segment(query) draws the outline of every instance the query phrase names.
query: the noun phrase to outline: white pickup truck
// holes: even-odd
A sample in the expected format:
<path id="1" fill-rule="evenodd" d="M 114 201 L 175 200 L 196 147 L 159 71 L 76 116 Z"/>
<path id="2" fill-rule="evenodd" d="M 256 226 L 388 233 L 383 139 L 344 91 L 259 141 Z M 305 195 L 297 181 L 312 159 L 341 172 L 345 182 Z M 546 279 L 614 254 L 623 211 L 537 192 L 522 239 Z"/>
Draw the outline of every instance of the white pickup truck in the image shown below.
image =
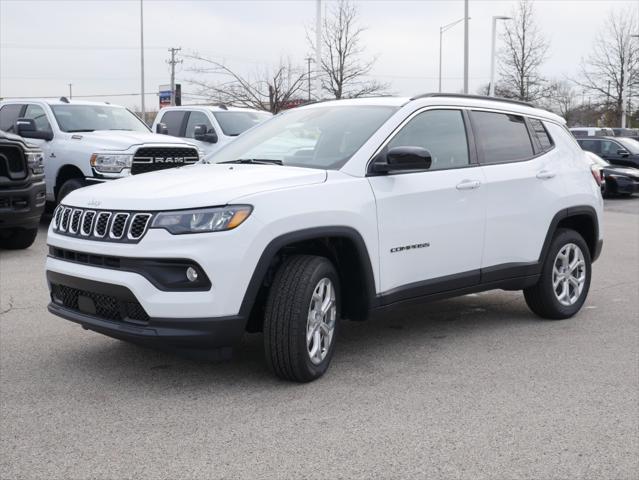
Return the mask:
<path id="1" fill-rule="evenodd" d="M 160 134 L 183 138 L 197 146 L 203 153 L 207 157 L 212 154 L 247 130 L 267 120 L 273 116 L 270 112 L 246 108 L 230 107 L 223 105 L 208 106 L 204 105 L 181 106 L 165 107 L 159 111 L 153 123 L 153 131 Z"/>
<path id="2" fill-rule="evenodd" d="M 165 169 L 197 162 L 200 158 L 200 150 L 193 144 L 177 138 L 155 134 L 134 114 L 124 107 L 105 103 L 70 101 L 63 97 L 58 100 L 44 99 L 13 99 L 0 102 L 0 129 L 27 138 L 42 149 L 44 156 L 47 201 L 57 203 L 73 190 L 89 185 L 140 173 Z"/>

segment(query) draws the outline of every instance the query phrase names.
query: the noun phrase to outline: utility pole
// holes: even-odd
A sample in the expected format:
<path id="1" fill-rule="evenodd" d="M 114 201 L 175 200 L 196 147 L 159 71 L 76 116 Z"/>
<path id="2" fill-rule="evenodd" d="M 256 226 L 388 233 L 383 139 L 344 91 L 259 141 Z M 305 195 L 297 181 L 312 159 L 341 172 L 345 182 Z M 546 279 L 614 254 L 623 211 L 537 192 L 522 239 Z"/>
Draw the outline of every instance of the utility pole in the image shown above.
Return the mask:
<path id="1" fill-rule="evenodd" d="M 171 59 L 166 61 L 170 65 L 171 71 L 170 79 L 171 97 L 171 106 L 175 106 L 176 104 L 175 100 L 176 96 L 175 79 L 175 65 L 179 63 L 183 63 L 183 60 L 176 60 L 176 56 L 179 51 L 181 51 L 181 47 L 176 48 L 169 48 L 168 50 L 171 55 Z"/>
<path id="2" fill-rule="evenodd" d="M 458 20 L 450 23 L 446 25 L 440 27 L 439 48 L 439 57 L 438 92 L 441 93 L 442 91 L 442 55 L 443 33 L 465 20 L 463 18 Z"/>
<path id="3" fill-rule="evenodd" d="M 143 0 L 140 0 L 140 36 L 141 44 L 140 42 L 141 54 L 141 114 L 143 122 L 146 124 L 145 96 L 145 92 L 144 85 L 145 84 L 144 77 L 144 50 L 143 11 Z"/>
<path id="4" fill-rule="evenodd" d="M 310 56 L 305 59 L 307 61 L 308 69 L 307 77 L 308 83 L 308 100 L 310 103 L 311 99 L 311 63 L 313 60 Z"/>
<path id="5" fill-rule="evenodd" d="M 72 98 L 72 83 L 70 83 L 68 84 L 69 88 L 69 100 L 73 99 Z"/>
<path id="6" fill-rule="evenodd" d="M 315 92 L 317 100 L 321 100 L 322 95 L 321 92 L 321 80 L 320 76 L 321 72 L 321 53 L 322 31 L 322 11 L 321 0 L 316 0 L 316 35 L 315 56 L 316 68 L 317 72 L 315 82 Z"/>
<path id="7" fill-rule="evenodd" d="M 464 5 L 464 70 L 464 85 L 463 92 L 468 95 L 469 88 L 468 84 L 469 56 L 469 0 L 465 0 Z"/>

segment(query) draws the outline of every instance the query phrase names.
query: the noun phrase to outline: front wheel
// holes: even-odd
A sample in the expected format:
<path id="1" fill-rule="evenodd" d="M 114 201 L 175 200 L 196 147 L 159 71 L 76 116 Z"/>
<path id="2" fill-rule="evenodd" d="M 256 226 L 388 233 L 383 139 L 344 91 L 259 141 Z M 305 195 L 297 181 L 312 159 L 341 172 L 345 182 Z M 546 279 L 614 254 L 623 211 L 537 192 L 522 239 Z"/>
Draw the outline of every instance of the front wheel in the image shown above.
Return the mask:
<path id="1" fill-rule="evenodd" d="M 57 200 L 59 204 L 67 195 L 73 191 L 88 185 L 84 179 L 77 178 L 73 178 L 68 180 L 63 183 L 58 192 Z"/>
<path id="2" fill-rule="evenodd" d="M 322 376 L 328 368 L 333 354 L 339 315 L 340 295 L 339 278 L 332 263 L 324 257 L 305 255 L 295 255 L 287 258 L 277 271 L 267 299 L 264 322 L 264 342 L 266 359 L 272 371 L 278 376 L 285 379 L 300 382 L 309 382 Z"/>
<path id="3" fill-rule="evenodd" d="M 38 231 L 38 227 L 33 228 L 17 228 L 12 230 L 8 235 L 0 236 L 0 248 L 9 249 L 25 249 L 31 246 L 35 241 Z"/>
<path id="4" fill-rule="evenodd" d="M 524 290 L 525 300 L 530 309 L 539 316 L 549 319 L 563 319 L 571 317 L 580 310 L 587 296 L 591 280 L 591 260 L 589 250 L 582 236 L 577 231 L 566 229 L 559 229 L 554 237 L 543 265 L 540 279 L 536 285 Z"/>

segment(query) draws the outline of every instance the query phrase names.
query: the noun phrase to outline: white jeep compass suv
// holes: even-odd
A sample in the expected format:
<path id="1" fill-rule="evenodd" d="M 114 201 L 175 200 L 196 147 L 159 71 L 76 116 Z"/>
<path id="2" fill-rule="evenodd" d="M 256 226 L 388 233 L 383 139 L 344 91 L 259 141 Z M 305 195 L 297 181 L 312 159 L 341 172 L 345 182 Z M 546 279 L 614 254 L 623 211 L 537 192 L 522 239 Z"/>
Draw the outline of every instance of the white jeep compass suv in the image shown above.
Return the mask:
<path id="1" fill-rule="evenodd" d="M 46 273 L 51 293 L 50 312 L 95 331 L 132 342 L 214 350 L 225 356 L 245 331 L 263 331 L 267 362 L 277 375 L 294 381 L 311 381 L 326 372 L 334 352 L 340 319 L 365 320 L 373 310 L 386 309 L 404 302 L 431 300 L 491 289 L 522 290 L 531 311 L 544 318 L 563 319 L 577 314 L 586 299 L 591 279 L 591 265 L 602 248 L 602 200 L 596 172 L 591 172 L 582 151 L 560 117 L 522 103 L 474 96 L 430 94 L 411 98 L 376 98 L 325 102 L 289 110 L 248 131 L 213 155 L 214 164 L 201 164 L 129 178 L 72 192 L 55 212 L 49 231 Z"/>

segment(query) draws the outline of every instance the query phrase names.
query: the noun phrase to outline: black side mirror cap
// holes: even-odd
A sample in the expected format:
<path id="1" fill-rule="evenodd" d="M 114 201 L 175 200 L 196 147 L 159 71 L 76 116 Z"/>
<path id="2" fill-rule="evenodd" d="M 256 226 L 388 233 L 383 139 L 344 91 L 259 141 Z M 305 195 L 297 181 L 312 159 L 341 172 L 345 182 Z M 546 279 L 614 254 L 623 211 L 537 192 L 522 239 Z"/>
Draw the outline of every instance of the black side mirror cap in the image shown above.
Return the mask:
<path id="1" fill-rule="evenodd" d="M 372 166 L 373 173 L 387 173 L 393 171 L 426 170 L 431 167 L 432 161 L 430 152 L 422 147 L 414 146 L 400 146 L 390 148 L 385 155 L 381 154 L 375 160 Z"/>
<path id="2" fill-rule="evenodd" d="M 14 127 L 16 134 L 24 138 L 38 139 L 42 139 L 48 141 L 53 139 L 53 131 L 45 131 L 37 130 L 37 128 L 34 120 L 25 118 L 18 118 L 15 123 L 15 127 Z"/>
<path id="3" fill-rule="evenodd" d="M 163 123 L 159 123 L 157 124 L 156 125 L 156 132 L 157 134 L 168 135 L 168 127 Z"/>
<path id="4" fill-rule="evenodd" d="M 199 124 L 194 127 L 194 139 L 200 141 L 211 143 L 217 143 L 218 139 L 217 134 L 213 131 L 209 131 L 207 126 L 203 124 Z"/>

